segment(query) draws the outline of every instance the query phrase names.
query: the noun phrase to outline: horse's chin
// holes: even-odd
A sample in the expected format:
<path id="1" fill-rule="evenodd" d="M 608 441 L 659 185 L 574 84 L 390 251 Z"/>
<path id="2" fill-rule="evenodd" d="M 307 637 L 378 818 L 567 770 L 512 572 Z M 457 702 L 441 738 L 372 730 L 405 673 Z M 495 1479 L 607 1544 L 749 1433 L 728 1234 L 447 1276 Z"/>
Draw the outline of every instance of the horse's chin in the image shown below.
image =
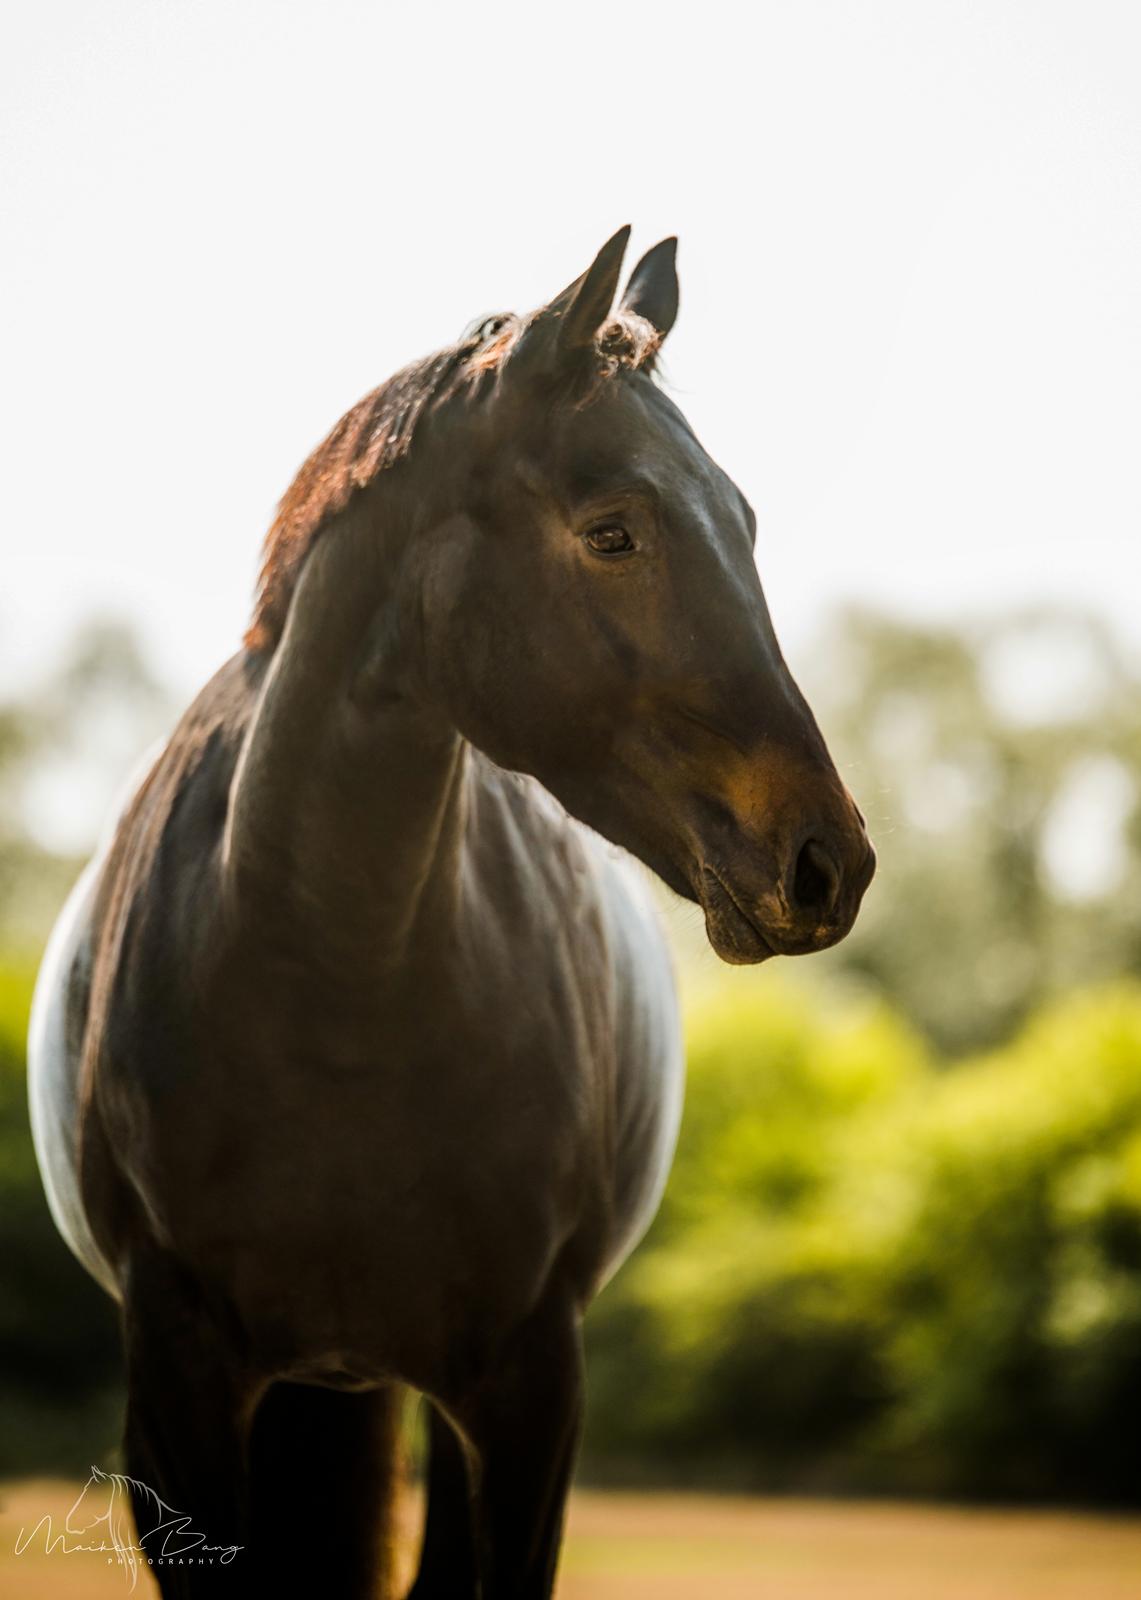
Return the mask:
<path id="1" fill-rule="evenodd" d="M 725 962 L 736 965 L 755 965 L 768 959 L 776 953 L 762 931 L 742 910 L 720 878 L 707 866 L 702 869 L 701 885 L 698 898 L 705 914 L 707 936 L 714 951 Z"/>

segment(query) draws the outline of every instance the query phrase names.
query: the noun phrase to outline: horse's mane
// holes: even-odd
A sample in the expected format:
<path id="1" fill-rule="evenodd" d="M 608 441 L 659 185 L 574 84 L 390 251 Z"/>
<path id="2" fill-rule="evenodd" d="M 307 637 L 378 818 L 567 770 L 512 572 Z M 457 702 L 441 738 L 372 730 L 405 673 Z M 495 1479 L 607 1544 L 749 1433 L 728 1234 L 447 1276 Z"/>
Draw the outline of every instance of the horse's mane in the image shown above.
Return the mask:
<path id="1" fill-rule="evenodd" d="M 252 650 L 272 649 L 279 641 L 300 572 L 316 538 L 329 519 L 346 506 L 352 494 L 409 453 L 418 422 L 427 409 L 436 407 L 461 393 L 477 398 L 482 389 L 481 380 L 501 370 L 528 323 L 510 313 L 487 319 L 457 343 L 403 368 L 353 406 L 308 457 L 279 504 L 277 515 L 265 537 L 254 612 L 243 641 Z M 651 370 L 661 337 L 648 321 L 632 312 L 619 312 L 601 329 L 596 342 L 600 361 L 597 376 L 607 377 L 621 367 Z"/>

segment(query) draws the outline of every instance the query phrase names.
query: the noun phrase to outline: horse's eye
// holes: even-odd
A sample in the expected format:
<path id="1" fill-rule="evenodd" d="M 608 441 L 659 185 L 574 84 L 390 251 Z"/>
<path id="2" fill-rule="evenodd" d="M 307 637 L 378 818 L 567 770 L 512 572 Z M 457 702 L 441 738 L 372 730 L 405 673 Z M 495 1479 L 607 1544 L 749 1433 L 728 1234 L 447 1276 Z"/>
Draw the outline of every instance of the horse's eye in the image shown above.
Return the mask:
<path id="1" fill-rule="evenodd" d="M 589 549 L 594 553 L 605 556 L 617 555 L 632 552 L 635 547 L 633 541 L 627 531 L 621 525 L 613 524 L 592 529 L 584 535 L 584 540 Z"/>

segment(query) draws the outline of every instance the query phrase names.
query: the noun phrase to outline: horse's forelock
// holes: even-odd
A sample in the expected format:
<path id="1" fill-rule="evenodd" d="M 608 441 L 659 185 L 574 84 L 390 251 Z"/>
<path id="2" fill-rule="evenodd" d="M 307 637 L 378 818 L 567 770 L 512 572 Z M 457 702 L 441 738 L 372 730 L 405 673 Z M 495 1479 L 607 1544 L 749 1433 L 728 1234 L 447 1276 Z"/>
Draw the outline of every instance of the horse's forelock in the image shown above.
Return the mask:
<path id="1" fill-rule="evenodd" d="M 662 334 L 648 319 L 635 312 L 623 309 L 615 313 L 600 329 L 596 342 L 600 354 L 608 364 L 607 376 L 621 367 L 652 370 L 662 342 Z"/>

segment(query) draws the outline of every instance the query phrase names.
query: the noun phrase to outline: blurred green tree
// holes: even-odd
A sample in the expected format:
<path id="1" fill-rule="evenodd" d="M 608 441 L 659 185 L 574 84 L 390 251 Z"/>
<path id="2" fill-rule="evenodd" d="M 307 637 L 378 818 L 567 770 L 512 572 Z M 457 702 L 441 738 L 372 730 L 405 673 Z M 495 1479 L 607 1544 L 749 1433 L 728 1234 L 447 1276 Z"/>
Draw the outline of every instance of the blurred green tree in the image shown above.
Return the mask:
<path id="1" fill-rule="evenodd" d="M 94 619 L 77 632 L 56 668 L 12 699 L 0 702 L 0 948 L 29 959 L 37 955 L 58 909 L 104 819 L 109 797 L 119 788 L 140 751 L 170 723 L 170 697 L 153 672 L 135 632 L 118 618 Z"/>
<path id="2" fill-rule="evenodd" d="M 819 973 L 840 970 L 863 976 L 946 1052 L 974 1049 L 1005 1039 L 1050 995 L 1141 968 L 1141 683 L 1103 622 L 1081 614 L 1040 611 L 955 629 L 923 626 L 853 609 L 839 615 L 805 679 L 838 764 L 863 807 L 879 849 L 880 869 L 853 936 L 815 964 Z"/>

